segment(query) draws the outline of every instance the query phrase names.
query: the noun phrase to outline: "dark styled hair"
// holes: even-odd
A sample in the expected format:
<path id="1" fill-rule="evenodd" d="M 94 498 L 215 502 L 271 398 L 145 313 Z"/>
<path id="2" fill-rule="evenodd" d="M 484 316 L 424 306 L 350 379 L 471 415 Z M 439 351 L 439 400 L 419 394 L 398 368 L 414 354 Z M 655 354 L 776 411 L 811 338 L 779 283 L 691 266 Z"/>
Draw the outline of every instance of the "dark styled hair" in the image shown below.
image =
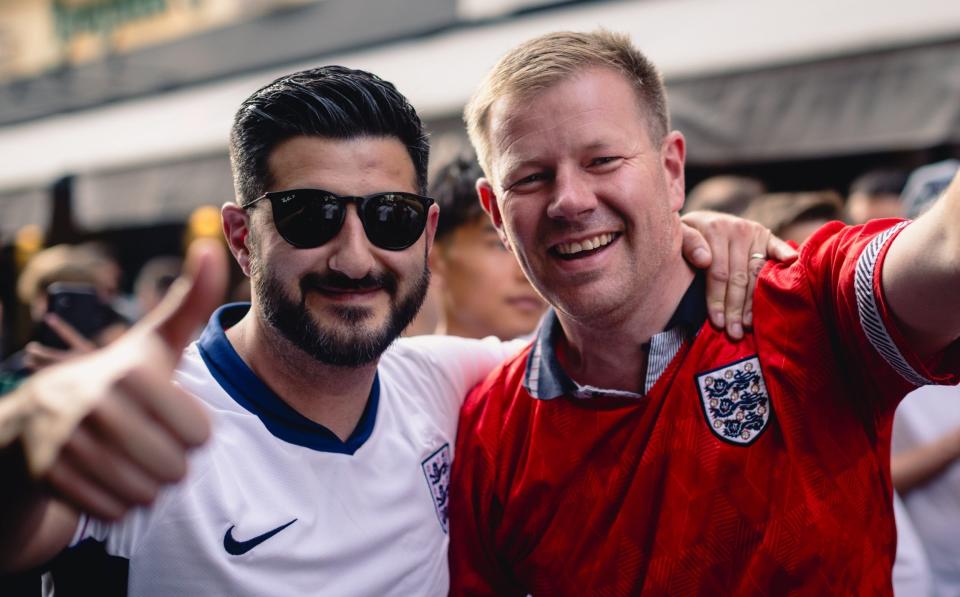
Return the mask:
<path id="1" fill-rule="evenodd" d="M 325 66 L 283 76 L 253 93 L 240 107 L 235 117 L 230 137 L 230 152 L 236 193 L 240 204 L 245 205 L 262 195 L 272 183 L 268 162 L 269 155 L 279 143 L 296 136 L 313 136 L 337 139 L 351 139 L 366 136 L 398 138 L 405 146 L 416 170 L 418 193 L 426 192 L 429 143 L 419 116 L 404 96 L 390 83 L 368 72 L 337 66 Z"/>
<path id="2" fill-rule="evenodd" d="M 435 199 L 440 208 L 440 215 L 435 237 L 438 242 L 449 236 L 453 231 L 477 218 L 485 215 L 478 198 L 475 185 L 478 178 L 482 177 L 482 171 L 474 155 L 460 155 L 445 165 L 436 173 L 428 194 Z"/>

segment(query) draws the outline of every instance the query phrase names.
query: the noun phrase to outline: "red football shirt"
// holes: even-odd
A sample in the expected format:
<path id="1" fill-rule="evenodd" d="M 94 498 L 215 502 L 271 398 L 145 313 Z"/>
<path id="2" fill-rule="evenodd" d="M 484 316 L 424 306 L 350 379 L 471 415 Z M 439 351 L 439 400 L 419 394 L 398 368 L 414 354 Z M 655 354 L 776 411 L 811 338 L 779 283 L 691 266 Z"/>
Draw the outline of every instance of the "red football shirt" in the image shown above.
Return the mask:
<path id="1" fill-rule="evenodd" d="M 956 346 L 926 364 L 904 348 L 880 291 L 879 274 L 888 243 L 900 229 L 890 220 L 859 227 L 826 226 L 802 247 L 799 260 L 790 265 L 768 264 L 760 275 L 754 299 L 755 329 L 742 342 L 732 342 L 708 324 L 686 337 L 644 395 L 631 398 L 581 388 L 552 399 L 542 387 L 558 387 L 549 368 L 558 366 L 553 347 L 537 357 L 537 345 L 548 331 L 542 325 L 533 346 L 500 367 L 468 397 L 461 416 L 451 491 L 451 578 L 453 594 L 539 595 L 732 594 L 890 594 L 895 542 L 889 463 L 890 426 L 897 401 L 917 384 L 960 382 L 960 346 Z"/>

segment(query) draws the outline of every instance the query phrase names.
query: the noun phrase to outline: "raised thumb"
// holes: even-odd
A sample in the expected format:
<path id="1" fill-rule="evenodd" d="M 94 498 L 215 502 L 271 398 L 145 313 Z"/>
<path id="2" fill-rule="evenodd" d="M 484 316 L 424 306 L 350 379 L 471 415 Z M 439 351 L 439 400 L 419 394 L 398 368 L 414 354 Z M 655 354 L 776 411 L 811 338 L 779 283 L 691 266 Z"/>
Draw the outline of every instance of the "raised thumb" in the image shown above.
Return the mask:
<path id="1" fill-rule="evenodd" d="M 179 360 L 181 352 L 194 337 L 196 331 L 204 325 L 213 311 L 222 304 L 226 291 L 229 272 L 227 258 L 221 243 L 212 239 L 198 239 L 190 244 L 185 262 L 184 272 L 171 287 L 161 303 L 138 324 L 157 334 L 169 350 L 172 364 Z"/>

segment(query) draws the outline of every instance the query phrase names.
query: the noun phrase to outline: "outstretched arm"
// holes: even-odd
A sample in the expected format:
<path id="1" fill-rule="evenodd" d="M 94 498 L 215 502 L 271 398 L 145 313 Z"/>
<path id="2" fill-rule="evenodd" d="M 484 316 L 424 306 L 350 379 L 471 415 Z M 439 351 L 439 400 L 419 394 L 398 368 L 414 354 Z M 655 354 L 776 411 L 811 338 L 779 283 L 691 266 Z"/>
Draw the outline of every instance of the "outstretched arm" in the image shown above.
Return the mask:
<path id="1" fill-rule="evenodd" d="M 132 507 L 152 502 L 161 486 L 181 479 L 186 473 L 186 451 L 204 442 L 211 432 L 204 409 L 196 400 L 171 382 L 172 373 L 183 348 L 221 299 L 226 285 L 226 259 L 221 248 L 203 244 L 193 246 L 187 262 L 194 279 L 179 282 L 155 311 L 110 346 L 44 369 L 0 401 L 0 476 L 5 490 L 0 493 L 0 571 L 12 571 L 40 565 L 65 547 L 73 535 L 80 512 L 104 520 L 117 520 Z"/>
<path id="2" fill-rule="evenodd" d="M 929 211 L 908 226 L 893 240 L 883 265 L 881 281 L 884 294 L 901 331 L 912 349 L 921 356 L 932 356 L 960 338 L 960 172 L 944 194 Z"/>

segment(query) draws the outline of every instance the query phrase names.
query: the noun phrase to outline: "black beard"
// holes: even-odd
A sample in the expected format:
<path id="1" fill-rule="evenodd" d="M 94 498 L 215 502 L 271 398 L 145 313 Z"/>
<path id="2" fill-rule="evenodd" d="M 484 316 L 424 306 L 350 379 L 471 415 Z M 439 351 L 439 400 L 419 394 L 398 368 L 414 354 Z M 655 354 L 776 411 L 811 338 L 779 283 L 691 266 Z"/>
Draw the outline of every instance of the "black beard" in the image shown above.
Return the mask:
<path id="1" fill-rule="evenodd" d="M 334 271 L 322 276 L 314 273 L 308 274 L 299 281 L 300 297 L 298 303 L 286 294 L 281 283 L 257 264 L 251 263 L 253 283 L 261 314 L 270 325 L 295 346 L 314 359 L 329 365 L 354 369 L 374 362 L 402 332 L 417 314 L 425 298 L 429 284 L 430 274 L 425 258 L 422 272 L 409 292 L 399 296 L 396 276 L 390 273 L 370 275 L 358 280 L 351 279 Z M 390 311 L 387 321 L 380 329 L 365 331 L 361 328 L 352 334 L 345 334 L 335 329 L 325 329 L 312 316 L 306 306 L 307 293 L 322 288 L 330 288 L 347 290 L 382 289 L 390 295 Z M 371 317 L 372 311 L 366 307 L 346 306 L 334 306 L 335 317 L 348 326 L 362 325 L 363 321 Z"/>

